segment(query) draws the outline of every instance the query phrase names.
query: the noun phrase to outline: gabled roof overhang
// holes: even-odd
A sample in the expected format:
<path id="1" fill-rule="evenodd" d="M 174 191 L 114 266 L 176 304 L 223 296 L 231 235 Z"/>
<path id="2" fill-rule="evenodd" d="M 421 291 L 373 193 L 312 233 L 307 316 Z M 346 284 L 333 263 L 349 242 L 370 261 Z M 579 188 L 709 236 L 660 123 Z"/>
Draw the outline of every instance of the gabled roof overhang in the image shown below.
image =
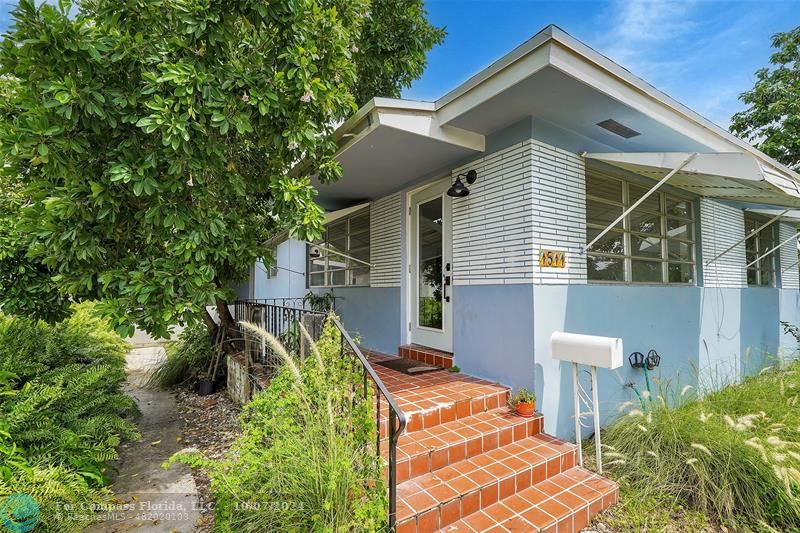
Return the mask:
<path id="1" fill-rule="evenodd" d="M 347 207 L 361 201 L 375 199 L 446 173 L 485 152 L 486 138 L 527 118 L 539 120 L 544 132 L 548 126 L 586 145 L 568 148 L 577 153 L 585 151 L 597 158 L 658 180 L 690 153 L 698 154 L 694 163 L 671 177 L 669 183 L 700 195 L 761 204 L 800 207 L 800 175 L 664 94 L 620 66 L 554 26 L 550 26 L 434 103 L 381 98 L 372 99 L 334 133 L 340 147 L 336 157 L 345 171 L 341 181 L 319 187 L 322 203 L 330 208 Z M 622 118 L 641 132 L 641 136 L 624 140 L 598 127 L 597 121 L 608 118 Z"/>
<path id="2" fill-rule="evenodd" d="M 486 147 L 483 135 L 456 127 L 441 124 L 433 103 L 418 102 L 381 98 L 375 98 L 338 129 L 334 136 L 340 146 L 336 156 L 344 171 L 344 179 L 331 185 L 317 185 L 323 202 L 335 208 L 358 200 L 369 200 L 379 198 L 438 173 L 448 173 L 452 166 L 468 157 L 482 153 Z"/>

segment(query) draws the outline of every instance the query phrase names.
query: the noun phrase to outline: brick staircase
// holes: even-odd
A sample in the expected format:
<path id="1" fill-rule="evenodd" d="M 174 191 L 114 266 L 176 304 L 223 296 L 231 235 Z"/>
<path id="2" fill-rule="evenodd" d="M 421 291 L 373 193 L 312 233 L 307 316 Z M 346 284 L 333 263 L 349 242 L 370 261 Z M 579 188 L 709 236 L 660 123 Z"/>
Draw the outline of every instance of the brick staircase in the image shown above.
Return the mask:
<path id="1" fill-rule="evenodd" d="M 462 374 L 440 371 L 411 376 L 377 365 L 372 365 L 407 417 L 406 432 L 399 438 L 397 454 L 397 533 L 444 531 L 449 532 L 497 531 L 571 533 L 581 531 L 597 513 L 616 503 L 618 496 L 616 484 L 577 465 L 576 447 L 543 433 L 543 417 L 523 418 L 516 415 L 507 406 L 510 390 L 506 387 Z M 372 352 L 368 356 L 373 363 L 389 356 Z M 388 446 L 382 446 L 383 453 L 388 457 Z"/>

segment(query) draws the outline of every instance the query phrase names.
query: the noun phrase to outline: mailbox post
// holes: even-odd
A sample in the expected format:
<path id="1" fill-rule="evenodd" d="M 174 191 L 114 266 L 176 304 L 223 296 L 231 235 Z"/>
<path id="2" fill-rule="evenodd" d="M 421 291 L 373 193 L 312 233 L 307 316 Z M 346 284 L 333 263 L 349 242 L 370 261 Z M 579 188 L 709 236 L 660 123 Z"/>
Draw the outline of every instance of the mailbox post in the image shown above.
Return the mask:
<path id="1" fill-rule="evenodd" d="M 609 337 L 586 335 L 562 332 L 554 332 L 550 338 L 551 352 L 554 358 L 563 361 L 572 363 L 574 398 L 574 415 L 579 464 L 583 466 L 581 435 L 581 401 L 589 407 L 593 416 L 596 448 L 596 457 L 598 473 L 602 474 L 599 407 L 597 372 L 597 367 L 612 369 L 619 368 L 623 363 L 623 344 L 622 339 Z M 592 399 L 582 397 L 578 377 L 579 364 L 591 366 Z"/>

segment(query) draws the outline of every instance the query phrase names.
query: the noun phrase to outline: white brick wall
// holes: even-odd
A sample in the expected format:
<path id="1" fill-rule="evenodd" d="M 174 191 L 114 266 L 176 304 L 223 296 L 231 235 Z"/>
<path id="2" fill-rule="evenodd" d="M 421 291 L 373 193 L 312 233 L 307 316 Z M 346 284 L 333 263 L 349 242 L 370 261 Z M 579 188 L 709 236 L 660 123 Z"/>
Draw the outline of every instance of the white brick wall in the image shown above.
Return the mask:
<path id="1" fill-rule="evenodd" d="M 454 283 L 458 285 L 529 283 L 586 283 L 586 259 L 579 252 L 585 241 L 585 171 L 583 161 L 578 155 L 530 139 L 453 170 L 453 176 L 474 168 L 478 173 L 478 181 L 470 187 L 471 195 L 453 201 L 453 249 Z M 538 257 L 541 249 L 566 252 L 566 268 L 539 268 Z"/>
<path id="2" fill-rule="evenodd" d="M 370 272 L 370 287 L 399 287 L 401 279 L 401 195 L 398 193 L 372 202 L 370 210 L 370 261 L 373 265 Z"/>
<path id="3" fill-rule="evenodd" d="M 469 186 L 471 194 L 464 198 L 454 200 L 452 206 L 453 230 L 453 281 L 455 285 L 529 283 L 533 280 L 534 253 L 533 234 L 533 173 L 532 164 L 533 140 L 527 140 L 453 170 L 453 176 L 474 168 L 478 174 L 478 181 Z"/>
<path id="4" fill-rule="evenodd" d="M 586 242 L 585 167 L 583 158 L 573 153 L 535 141 L 532 146 L 533 190 L 533 242 L 536 259 L 533 270 L 535 283 L 547 284 L 586 283 L 587 279 L 586 255 L 580 251 Z M 538 254 L 541 249 L 561 251 L 566 252 L 566 268 L 538 267 Z"/>
<path id="5" fill-rule="evenodd" d="M 727 253 L 707 267 L 706 263 L 744 237 L 744 215 L 743 210 L 721 204 L 716 201 L 704 198 L 700 200 L 700 226 L 702 249 L 703 265 L 697 268 L 703 268 L 703 282 L 706 287 L 746 288 L 747 284 L 745 266 L 745 247 L 744 242 Z"/>
<path id="6" fill-rule="evenodd" d="M 781 287 L 785 289 L 796 289 L 800 288 L 800 270 L 797 264 L 795 264 L 798 260 L 798 254 L 797 247 L 793 242 L 789 242 L 780 249 L 780 253 Z M 779 225 L 778 243 L 783 242 L 797 233 L 797 226 L 792 223 L 780 222 Z"/>

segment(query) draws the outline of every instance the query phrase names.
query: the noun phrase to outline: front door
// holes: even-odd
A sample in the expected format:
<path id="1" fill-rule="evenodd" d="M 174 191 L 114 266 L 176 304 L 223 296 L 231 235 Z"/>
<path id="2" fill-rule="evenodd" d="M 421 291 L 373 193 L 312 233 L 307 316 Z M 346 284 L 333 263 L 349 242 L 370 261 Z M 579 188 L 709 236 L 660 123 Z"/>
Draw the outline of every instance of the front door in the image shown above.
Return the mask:
<path id="1" fill-rule="evenodd" d="M 413 194 L 410 203 L 410 270 L 411 274 L 410 285 L 410 330 L 411 342 L 444 351 L 452 352 L 452 285 L 451 200 L 445 193 L 451 183 L 445 181 Z"/>

